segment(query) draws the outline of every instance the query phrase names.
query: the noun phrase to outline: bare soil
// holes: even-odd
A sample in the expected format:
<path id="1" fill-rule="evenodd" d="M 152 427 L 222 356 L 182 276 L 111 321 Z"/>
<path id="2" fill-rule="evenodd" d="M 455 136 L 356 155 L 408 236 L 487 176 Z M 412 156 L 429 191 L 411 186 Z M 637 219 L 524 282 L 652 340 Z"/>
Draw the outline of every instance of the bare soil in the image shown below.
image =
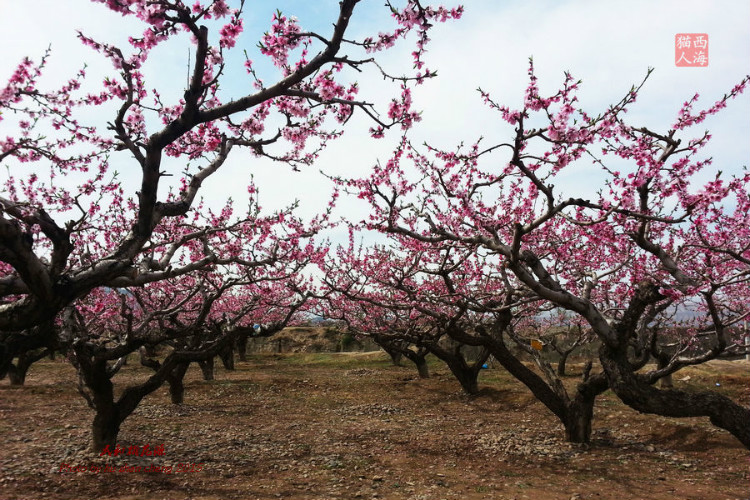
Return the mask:
<path id="1" fill-rule="evenodd" d="M 498 368 L 482 371 L 480 396 L 465 397 L 447 369 L 435 363 L 431 379 L 418 379 L 412 366 L 390 367 L 384 353 L 356 354 L 314 354 L 254 355 L 231 373 L 217 367 L 217 381 L 204 382 L 197 367 L 189 368 L 184 405 L 171 405 L 165 387 L 148 397 L 122 427 L 118 446 L 164 446 L 164 456 L 101 456 L 88 451 L 93 414 L 75 388 L 76 374 L 67 363 L 46 360 L 33 366 L 24 387 L 10 387 L 7 381 L 0 382 L 0 499 L 271 499 L 536 499 L 540 500 L 633 499 L 746 499 L 750 498 L 749 454 L 732 435 L 711 426 L 707 419 L 670 419 L 640 414 L 622 405 L 609 391 L 596 401 L 593 442 L 588 446 L 565 444 L 562 426 L 526 389 Z M 711 387 L 746 403 L 750 397 L 750 363 L 721 361 L 679 372 L 675 378 L 677 387 Z M 150 373 L 132 362 L 115 378 L 121 390 L 127 381 L 144 380 Z"/>

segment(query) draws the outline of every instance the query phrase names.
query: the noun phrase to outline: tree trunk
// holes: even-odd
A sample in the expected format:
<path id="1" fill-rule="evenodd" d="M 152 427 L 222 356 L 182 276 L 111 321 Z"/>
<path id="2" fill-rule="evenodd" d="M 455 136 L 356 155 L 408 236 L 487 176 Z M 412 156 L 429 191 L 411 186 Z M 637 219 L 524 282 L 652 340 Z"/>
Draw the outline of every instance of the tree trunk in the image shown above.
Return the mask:
<path id="1" fill-rule="evenodd" d="M 86 386 L 91 392 L 90 404 L 96 412 L 92 425 L 92 451 L 99 453 L 106 445 L 115 446 L 121 423 L 124 419 L 120 412 L 119 405 L 115 402 L 113 385 L 107 373 L 107 362 L 103 360 L 91 360 L 88 356 L 82 355 L 82 351 L 78 351 L 79 368 L 83 376 Z"/>
<path id="2" fill-rule="evenodd" d="M 11 386 L 19 386 L 24 385 L 28 371 L 31 365 L 45 357 L 52 349 L 43 349 L 36 351 L 30 351 L 22 352 L 18 357 L 16 365 L 10 364 L 8 368 L 8 374 Z"/>
<path id="3" fill-rule="evenodd" d="M 11 386 L 20 386 L 24 385 L 25 380 L 28 367 L 25 369 L 11 364 L 8 369 L 8 375 Z"/>
<path id="4" fill-rule="evenodd" d="M 234 352 L 233 348 L 230 343 L 227 348 L 219 354 L 219 356 L 225 369 L 231 371 L 235 369 L 234 362 Z"/>
<path id="5" fill-rule="evenodd" d="M 393 366 L 401 366 L 402 355 L 403 354 L 399 352 L 394 350 L 387 350 L 386 348 L 386 352 L 389 354 Z"/>
<path id="6" fill-rule="evenodd" d="M 184 384 L 182 379 L 176 378 L 172 380 L 168 379 L 169 383 L 169 390 L 171 402 L 173 404 L 179 405 L 183 403 L 184 399 Z"/>
<path id="7" fill-rule="evenodd" d="M 587 443 L 590 441 L 591 433 L 591 423 L 593 415 L 593 411 L 588 413 L 584 411 L 571 411 L 564 423 L 565 427 L 565 438 L 567 442 L 576 443 Z M 583 409 L 575 409 L 579 410 Z"/>
<path id="8" fill-rule="evenodd" d="M 605 344 L 600 351 L 600 358 L 613 392 L 627 405 L 641 412 L 673 417 L 709 417 L 712 424 L 730 432 L 746 447 L 750 449 L 750 409 L 736 403 L 724 395 L 712 391 L 690 392 L 675 390 L 661 390 L 654 387 L 632 372 L 624 348 L 618 351 L 608 348 Z"/>
<path id="9" fill-rule="evenodd" d="M 114 450 L 122 421 L 119 417 L 119 413 L 115 404 L 112 404 L 102 408 L 98 408 L 92 424 L 92 450 L 97 453 L 101 452 L 108 444 Z"/>
<path id="10" fill-rule="evenodd" d="M 584 367 L 582 379 L 577 385 L 575 397 L 566 404 L 566 413 L 563 422 L 565 429 L 566 441 L 576 443 L 590 443 L 592 429 L 593 411 L 596 397 L 608 388 L 607 374 L 601 372 L 590 376 L 592 365 L 590 360 Z"/>
<path id="11" fill-rule="evenodd" d="M 564 421 L 566 441 L 574 443 L 590 443 L 592 429 L 593 411 L 595 399 L 595 394 L 591 397 L 582 396 L 579 390 L 577 397 L 567 405 L 567 416 Z"/>
<path id="12" fill-rule="evenodd" d="M 478 372 L 471 369 L 461 370 L 455 370 L 449 365 L 455 377 L 456 377 L 465 393 L 469 395 L 475 395 L 479 391 L 477 382 Z"/>
<path id="13" fill-rule="evenodd" d="M 566 439 L 571 442 L 580 442 L 585 443 L 590 440 L 593 411 L 593 407 L 596 397 L 608 388 L 607 376 L 602 372 L 590 376 L 591 364 L 587 365 L 584 371 L 583 377 L 576 387 L 576 394 L 571 402 L 564 393 L 558 394 L 556 390 L 565 391 L 564 385 L 560 384 L 558 389 L 552 386 L 538 375 L 527 367 L 508 349 L 501 335 L 488 336 L 478 339 L 469 335 L 459 335 L 461 332 L 453 332 L 452 336 L 460 342 L 470 345 L 474 342 L 487 348 L 491 354 L 512 376 L 524 384 L 540 402 L 544 404 L 563 424 L 565 428 Z M 550 374 L 554 375 L 554 371 L 550 370 Z"/>
<path id="14" fill-rule="evenodd" d="M 480 368 L 487 356 L 485 356 L 473 366 L 469 366 L 460 352 L 453 353 L 434 345 L 431 350 L 434 354 L 446 363 L 452 373 L 459 382 L 464 392 L 469 395 L 474 395 L 479 391 L 477 381 Z"/>
<path id="15" fill-rule="evenodd" d="M 169 389 L 171 401 L 174 404 L 182 404 L 184 400 L 184 376 L 189 366 L 189 363 L 180 363 L 173 369 L 166 379 L 169 385 Z"/>
<path id="16" fill-rule="evenodd" d="M 660 387 L 662 388 L 669 389 L 673 388 L 673 383 L 672 372 L 666 376 L 660 379 Z M 669 356 L 659 356 L 657 359 L 657 367 L 660 369 L 664 368 L 668 365 L 669 361 Z"/>
<path id="17" fill-rule="evenodd" d="M 425 358 L 428 353 L 426 349 L 421 348 L 417 351 L 404 347 L 400 352 L 411 361 L 416 365 L 418 372 L 420 378 L 429 378 L 429 369 Z"/>
<path id="18" fill-rule="evenodd" d="M 213 379 L 213 359 L 225 344 L 219 341 L 208 350 L 190 355 L 174 351 L 161 363 L 147 358 L 145 352 L 141 359 L 144 366 L 157 367 L 156 373 L 140 384 L 125 388 L 119 399 L 115 403 L 113 386 L 110 376 L 107 360 L 94 358 L 84 344 L 74 344 L 76 365 L 88 392 L 81 386 L 79 390 L 96 413 L 92 426 L 92 446 L 94 451 L 98 452 L 108 445 L 111 447 L 115 445 L 121 424 L 137 407 L 146 396 L 161 387 L 165 380 L 171 378 L 174 385 L 171 390 L 173 399 L 181 400 L 184 389 L 181 382 L 188 365 L 193 359 L 199 362 L 206 378 Z"/>
<path id="19" fill-rule="evenodd" d="M 214 380 L 214 359 L 215 358 L 211 357 L 207 359 L 198 362 L 200 367 L 202 371 L 203 377 L 205 381 L 209 381 Z"/>
<path id="20" fill-rule="evenodd" d="M 425 357 L 419 357 L 415 356 L 412 360 L 416 365 L 418 372 L 420 378 L 429 378 L 430 374 L 429 373 L 429 369 Z"/>
<path id="21" fill-rule="evenodd" d="M 538 375 L 533 371 L 527 367 L 510 351 L 501 338 L 488 339 L 486 346 L 498 362 L 515 378 L 524 384 L 534 395 L 543 404 L 564 423 L 566 413 L 565 404 L 563 398 L 559 395 Z"/>
<path id="22" fill-rule="evenodd" d="M 562 352 L 564 353 L 560 353 L 560 359 L 557 365 L 557 375 L 560 377 L 564 377 L 566 373 L 566 365 L 567 359 L 570 353 L 571 352 Z"/>
<path id="23" fill-rule="evenodd" d="M 29 366 L 53 351 L 57 345 L 56 330 L 52 322 L 46 322 L 29 329 L 18 332 L 8 332 L 0 331 L 0 379 L 8 375 L 10 379 L 11 385 L 23 385 Z M 17 364 L 13 365 L 13 360 L 17 358 Z"/>
<path id="24" fill-rule="evenodd" d="M 243 362 L 247 362 L 247 351 L 248 335 L 245 333 L 239 333 L 237 337 L 236 344 L 238 353 L 239 361 Z"/>

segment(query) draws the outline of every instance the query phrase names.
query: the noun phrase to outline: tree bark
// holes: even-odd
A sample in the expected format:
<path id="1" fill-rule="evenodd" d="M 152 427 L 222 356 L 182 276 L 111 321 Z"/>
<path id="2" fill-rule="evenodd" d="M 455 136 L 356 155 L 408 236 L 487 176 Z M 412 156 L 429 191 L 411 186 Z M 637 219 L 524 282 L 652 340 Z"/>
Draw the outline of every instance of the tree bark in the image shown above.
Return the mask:
<path id="1" fill-rule="evenodd" d="M 8 368 L 8 375 L 11 386 L 20 386 L 24 385 L 28 366 L 26 367 L 11 364 Z"/>
<path id="2" fill-rule="evenodd" d="M 573 406 L 569 407 L 565 422 L 564 421 L 565 431 L 565 438 L 567 442 L 578 443 L 589 443 L 592 430 L 593 408 L 593 399 L 589 407 L 579 407 Z"/>
<path id="3" fill-rule="evenodd" d="M 44 349 L 44 350 L 33 352 L 23 352 L 19 354 L 18 359 L 15 365 L 11 363 L 8 368 L 8 375 L 11 386 L 20 386 L 24 385 L 28 371 L 31 365 L 49 354 L 50 349 Z"/>
<path id="4" fill-rule="evenodd" d="M 92 451 L 99 453 L 107 446 L 114 450 L 122 421 L 119 416 L 116 405 L 114 404 L 98 408 L 92 424 Z"/>
<path id="5" fill-rule="evenodd" d="M 552 389 L 542 378 L 533 371 L 524 365 L 507 347 L 502 339 L 489 339 L 487 347 L 498 362 L 515 378 L 524 384 L 534 395 L 543 404 L 565 424 L 566 418 L 566 406 L 564 400 L 557 394 Z"/>
<path id="6" fill-rule="evenodd" d="M 673 380 L 672 373 L 670 373 L 664 377 L 660 378 L 660 387 L 664 389 L 669 389 L 673 388 Z M 664 368 L 668 365 L 669 361 L 669 356 L 663 355 L 657 356 L 657 367 L 660 369 Z"/>
<path id="7" fill-rule="evenodd" d="M 429 378 L 430 375 L 428 366 L 426 361 L 424 357 L 416 357 L 412 360 L 416 365 L 418 372 L 420 378 Z"/>
<path id="8" fill-rule="evenodd" d="M 157 370 L 149 379 L 142 383 L 125 389 L 119 399 L 115 402 L 113 384 L 110 378 L 114 373 L 110 373 L 107 359 L 93 357 L 84 344 L 73 345 L 76 353 L 75 362 L 83 382 L 91 394 L 86 393 L 82 384 L 80 391 L 96 413 L 92 426 L 92 447 L 95 452 L 100 452 L 107 445 L 114 446 L 122 423 L 137 407 L 146 396 L 161 387 L 165 380 L 171 378 L 170 387 L 173 402 L 181 399 L 184 392 L 182 379 L 190 361 L 198 361 L 202 367 L 210 368 L 209 374 L 213 376 L 213 359 L 230 339 L 226 338 L 204 351 L 198 352 L 188 352 L 172 351 L 162 363 L 148 358 L 143 351 L 141 358 L 141 363 Z M 204 376 L 208 372 L 204 369 Z M 172 390 L 172 383 L 176 384 Z"/>
<path id="9" fill-rule="evenodd" d="M 589 363 L 584 371 L 583 380 L 577 385 L 575 397 L 566 405 L 566 416 L 564 421 L 566 441 L 576 443 L 589 443 L 591 438 L 592 429 L 593 411 L 596 397 L 608 388 L 607 376 L 602 372 L 589 377 L 591 366 Z"/>
<path id="10" fill-rule="evenodd" d="M 617 396 L 627 405 L 641 412 L 673 417 L 709 417 L 712 424 L 728 431 L 733 435 L 746 447 L 750 449 L 750 408 L 740 405 L 723 395 L 712 391 L 705 391 L 693 393 L 671 389 L 658 389 L 647 383 L 631 370 L 624 349 L 614 350 L 605 344 L 600 351 L 600 359 L 606 373 L 610 386 Z"/>
<path id="11" fill-rule="evenodd" d="M 429 378 L 429 369 L 425 358 L 429 351 L 422 347 L 418 348 L 416 351 L 405 346 L 399 350 L 403 356 L 404 356 L 415 364 L 420 378 Z"/>
<path id="12" fill-rule="evenodd" d="M 477 379 L 482 366 L 486 361 L 490 354 L 488 349 L 482 347 L 482 352 L 474 363 L 470 365 L 466 360 L 461 350 L 462 344 L 452 341 L 457 345 L 445 348 L 438 344 L 433 344 L 428 347 L 433 354 L 446 363 L 466 394 L 470 395 L 474 395 L 479 392 Z"/>
<path id="13" fill-rule="evenodd" d="M 234 363 L 234 350 L 232 345 L 228 344 L 227 348 L 220 352 L 219 356 L 225 369 L 232 372 L 235 368 Z"/>
<path id="14" fill-rule="evenodd" d="M 198 362 L 202 372 L 205 381 L 209 381 L 214 380 L 214 356 L 209 358 Z"/>
<path id="15" fill-rule="evenodd" d="M 11 380 L 11 385 L 23 385 L 28 367 L 48 353 L 53 353 L 57 345 L 57 330 L 52 322 L 48 321 L 27 330 L 19 331 L 4 331 L 0 328 L 0 379 L 4 378 L 7 374 Z M 12 361 L 17 358 L 16 366 Z M 44 352 L 41 356 L 36 356 L 40 352 Z"/>
<path id="16" fill-rule="evenodd" d="M 664 389 L 674 388 L 672 375 L 671 373 L 660 379 L 660 387 Z"/>
<path id="17" fill-rule="evenodd" d="M 470 369 L 459 369 L 455 370 L 451 367 L 451 371 L 459 382 L 464 392 L 469 395 L 475 395 L 479 391 L 477 379 L 478 377 L 478 372 Z"/>
<path id="18" fill-rule="evenodd" d="M 166 379 L 169 385 L 169 389 L 171 401 L 174 404 L 182 404 L 184 400 L 184 376 L 189 366 L 189 362 L 177 364 L 167 377 Z"/>
<path id="19" fill-rule="evenodd" d="M 115 401 L 113 385 L 107 373 L 107 362 L 103 360 L 92 360 L 78 351 L 77 356 L 79 367 L 87 388 L 91 391 L 91 396 L 89 400 L 96 413 L 92 423 L 92 451 L 99 453 L 106 445 L 114 448 L 123 418 L 118 405 Z"/>
<path id="20" fill-rule="evenodd" d="M 239 361 L 243 362 L 247 362 L 247 352 L 248 334 L 244 333 L 238 333 L 236 343 L 238 353 Z"/>
<path id="21" fill-rule="evenodd" d="M 395 350 L 383 349 L 389 354 L 393 366 L 401 366 L 401 362 L 403 355 L 399 352 Z"/>

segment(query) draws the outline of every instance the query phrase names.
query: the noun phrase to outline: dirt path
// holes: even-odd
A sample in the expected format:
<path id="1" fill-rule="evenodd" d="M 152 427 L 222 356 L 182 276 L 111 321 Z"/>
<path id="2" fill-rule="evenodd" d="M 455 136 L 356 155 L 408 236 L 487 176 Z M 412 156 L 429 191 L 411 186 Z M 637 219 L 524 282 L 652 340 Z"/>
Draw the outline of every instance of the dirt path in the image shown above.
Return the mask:
<path id="1" fill-rule="evenodd" d="M 743 499 L 750 497 L 747 451 L 730 434 L 711 427 L 705 419 L 674 420 L 639 414 L 621 405 L 609 392 L 597 401 L 592 446 L 584 447 L 563 443 L 561 426 L 528 392 L 499 369 L 482 372 L 482 395 L 467 399 L 445 369 L 435 365 L 432 379 L 418 380 L 413 369 L 388 366 L 384 355 L 296 355 L 256 356 L 233 372 L 217 371 L 217 381 L 202 382 L 198 368 L 190 368 L 184 406 L 170 405 L 165 387 L 147 399 L 121 429 L 120 446 L 164 446 L 164 455 L 100 457 L 87 451 L 92 413 L 70 382 L 76 378 L 68 365 L 47 360 L 32 368 L 25 388 L 10 388 L 5 380 L 0 387 L 0 499 L 72 498 L 139 499 L 371 499 L 619 499 Z M 750 396 L 750 364 L 738 362 L 680 372 L 678 384 L 714 387 L 746 402 Z M 140 367 L 127 366 L 120 380 L 148 376 Z"/>

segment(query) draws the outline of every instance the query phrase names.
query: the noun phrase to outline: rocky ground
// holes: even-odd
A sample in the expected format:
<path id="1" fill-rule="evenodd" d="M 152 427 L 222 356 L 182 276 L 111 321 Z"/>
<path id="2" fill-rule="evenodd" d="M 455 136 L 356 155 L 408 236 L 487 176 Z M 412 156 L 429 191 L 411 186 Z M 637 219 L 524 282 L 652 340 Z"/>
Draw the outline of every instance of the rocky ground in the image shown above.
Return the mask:
<path id="1" fill-rule="evenodd" d="M 418 379 L 413 367 L 390 367 L 384 354 L 325 354 L 254 355 L 231 373 L 217 368 L 217 381 L 203 382 L 196 367 L 189 370 L 185 405 L 170 405 L 165 387 L 148 397 L 122 427 L 118 444 L 124 448 L 163 445 L 164 455 L 103 457 L 88 451 L 92 413 L 75 389 L 75 374 L 68 364 L 46 360 L 32 367 L 25 387 L 10 387 L 7 381 L 0 382 L 0 499 L 9 499 L 224 499 L 532 499 L 547 500 L 622 499 L 749 499 L 748 452 L 730 434 L 712 427 L 706 419 L 669 419 L 639 414 L 627 408 L 608 392 L 597 401 L 593 442 L 588 446 L 565 444 L 562 428 L 546 409 L 501 370 L 484 370 L 480 379 L 481 395 L 465 397 L 446 369 L 435 364 L 432 379 Z M 750 397 L 750 363 L 724 361 L 678 373 L 677 386 L 711 387 L 744 402 Z M 116 379 L 121 389 L 129 381 L 146 378 L 149 373 L 134 364 L 126 366 Z"/>

